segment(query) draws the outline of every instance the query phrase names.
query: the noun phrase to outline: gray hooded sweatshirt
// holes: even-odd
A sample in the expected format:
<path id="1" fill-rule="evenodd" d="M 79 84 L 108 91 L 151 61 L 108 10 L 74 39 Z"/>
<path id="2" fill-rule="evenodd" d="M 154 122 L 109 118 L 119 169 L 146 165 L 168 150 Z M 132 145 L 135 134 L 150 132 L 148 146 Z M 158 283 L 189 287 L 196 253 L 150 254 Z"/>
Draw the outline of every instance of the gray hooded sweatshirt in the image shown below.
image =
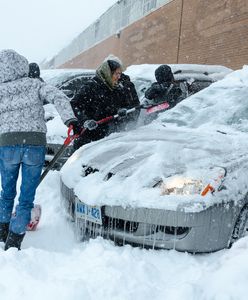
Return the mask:
<path id="1" fill-rule="evenodd" d="M 69 100 L 63 92 L 52 86 L 46 84 L 38 79 L 28 77 L 29 67 L 28 60 L 13 50 L 4 50 L 0 52 L 0 146 L 28 144 L 35 145 L 46 145 L 46 126 L 44 116 L 44 111 L 43 104 L 44 100 L 54 104 L 64 123 L 67 124 L 73 119 L 75 119 Z"/>

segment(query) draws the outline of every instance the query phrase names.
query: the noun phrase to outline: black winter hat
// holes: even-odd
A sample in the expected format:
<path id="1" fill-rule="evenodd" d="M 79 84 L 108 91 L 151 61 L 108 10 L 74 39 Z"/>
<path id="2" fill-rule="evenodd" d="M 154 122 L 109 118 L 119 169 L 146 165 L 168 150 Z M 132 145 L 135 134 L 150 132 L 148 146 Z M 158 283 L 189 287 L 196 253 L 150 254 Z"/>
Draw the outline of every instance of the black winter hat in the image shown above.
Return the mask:
<path id="1" fill-rule="evenodd" d="M 30 63 L 29 66 L 29 75 L 27 75 L 31 78 L 39 78 L 40 76 L 40 69 L 37 63 Z"/>
<path id="2" fill-rule="evenodd" d="M 167 65 L 160 65 L 155 71 L 155 76 L 158 83 L 169 82 L 173 81 L 174 79 L 174 77 L 171 68 Z"/>
<path id="3" fill-rule="evenodd" d="M 112 74 L 114 73 L 117 68 L 121 68 L 121 67 L 120 63 L 114 60 L 107 60 L 108 64 Z"/>

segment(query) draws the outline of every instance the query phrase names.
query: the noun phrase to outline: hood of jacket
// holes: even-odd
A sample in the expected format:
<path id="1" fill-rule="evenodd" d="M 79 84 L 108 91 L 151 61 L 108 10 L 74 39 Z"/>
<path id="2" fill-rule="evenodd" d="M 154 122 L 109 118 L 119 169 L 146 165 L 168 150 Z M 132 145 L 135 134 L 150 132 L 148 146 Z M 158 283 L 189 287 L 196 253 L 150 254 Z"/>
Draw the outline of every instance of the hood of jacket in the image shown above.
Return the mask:
<path id="1" fill-rule="evenodd" d="M 3 83 L 13 81 L 18 79 L 24 77 L 28 76 L 29 68 L 28 60 L 24 57 L 13 50 L 7 49 L 8 50 L 4 50 L 0 51 L 0 84 Z"/>
<path id="2" fill-rule="evenodd" d="M 172 82 L 174 79 L 174 77 L 171 69 L 170 66 L 166 65 L 160 65 L 155 71 L 155 77 L 156 79 L 159 84 L 167 82 Z"/>
<path id="3" fill-rule="evenodd" d="M 109 65 L 107 61 L 104 61 L 98 68 L 96 71 L 97 76 L 112 90 L 114 87 L 112 79 L 112 74 Z"/>

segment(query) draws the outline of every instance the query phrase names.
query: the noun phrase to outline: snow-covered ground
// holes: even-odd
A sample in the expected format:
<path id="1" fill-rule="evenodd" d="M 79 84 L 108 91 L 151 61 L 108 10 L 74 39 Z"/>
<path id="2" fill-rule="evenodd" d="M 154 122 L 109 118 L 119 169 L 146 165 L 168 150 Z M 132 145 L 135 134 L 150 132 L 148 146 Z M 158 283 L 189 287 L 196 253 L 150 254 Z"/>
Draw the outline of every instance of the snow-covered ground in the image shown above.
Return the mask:
<path id="1" fill-rule="evenodd" d="M 158 299 L 181 300 L 247 300 L 248 264 L 248 236 L 240 240 L 230 249 L 203 255 L 194 255 L 173 251 L 161 251 L 140 249 L 129 246 L 119 247 L 114 246 L 112 242 L 106 241 L 100 238 L 83 243 L 77 243 L 73 236 L 72 224 L 68 222 L 61 206 L 59 196 L 59 175 L 57 171 L 52 171 L 38 188 L 36 202 L 42 204 L 43 212 L 41 222 L 37 231 L 27 233 L 21 251 L 12 248 L 5 252 L 0 247 L 0 300 L 31 300 L 52 300 L 56 299 L 65 300 L 91 300 L 95 299 L 142 300 Z"/>
<path id="2" fill-rule="evenodd" d="M 74 237 L 73 224 L 68 220 L 60 202 L 59 189 L 59 172 L 51 171 L 38 188 L 35 202 L 42 205 L 43 210 L 42 219 L 36 232 L 27 232 L 21 251 L 11 248 L 5 252 L 2 248 L 3 244 L 0 243 L 0 300 L 31 300 L 52 300 L 56 299 L 65 300 L 96 300 L 100 299 L 137 300 L 164 299 L 175 300 L 247 300 L 248 269 L 248 237 L 244 237 L 234 244 L 232 248 L 209 254 L 199 255 L 163 250 L 149 250 L 134 248 L 130 246 L 118 247 L 114 246 L 112 242 L 100 238 L 79 244 Z"/>

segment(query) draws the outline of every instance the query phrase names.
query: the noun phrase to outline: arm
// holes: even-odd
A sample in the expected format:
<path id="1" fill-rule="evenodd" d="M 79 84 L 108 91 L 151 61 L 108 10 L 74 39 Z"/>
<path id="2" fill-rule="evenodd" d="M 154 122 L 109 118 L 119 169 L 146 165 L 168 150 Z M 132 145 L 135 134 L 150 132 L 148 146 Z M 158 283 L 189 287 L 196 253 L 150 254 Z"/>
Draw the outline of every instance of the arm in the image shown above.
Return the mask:
<path id="1" fill-rule="evenodd" d="M 96 108 L 94 104 L 94 95 L 92 90 L 88 84 L 81 86 L 80 90 L 73 98 L 70 102 L 75 115 L 82 126 L 86 120 L 94 118 L 94 113 L 93 109 L 97 109 Z"/>
<path id="2" fill-rule="evenodd" d="M 157 83 L 153 83 L 151 87 L 147 89 L 145 93 L 145 97 L 150 100 L 152 100 L 162 96 L 162 95 L 167 93 L 168 87 L 167 85 Z"/>
<path id="3" fill-rule="evenodd" d="M 64 123 L 67 125 L 73 120 L 76 120 L 75 116 L 71 107 L 69 99 L 64 93 L 55 87 L 47 84 L 43 83 L 40 88 L 39 93 L 40 98 L 43 102 L 46 101 L 55 105 L 56 108 Z"/>

